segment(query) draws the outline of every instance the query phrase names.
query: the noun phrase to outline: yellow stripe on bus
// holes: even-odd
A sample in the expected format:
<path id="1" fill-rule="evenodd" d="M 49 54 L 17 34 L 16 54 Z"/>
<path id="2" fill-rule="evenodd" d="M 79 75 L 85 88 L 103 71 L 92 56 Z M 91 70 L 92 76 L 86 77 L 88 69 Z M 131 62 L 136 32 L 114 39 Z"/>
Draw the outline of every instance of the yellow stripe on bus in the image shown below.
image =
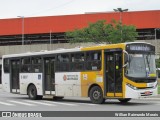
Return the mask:
<path id="1" fill-rule="evenodd" d="M 85 97 L 88 96 L 88 91 L 90 86 L 94 84 L 99 85 L 101 88 L 103 92 L 103 75 L 102 71 L 88 71 L 86 72 L 81 72 L 81 96 Z"/>
<path id="2" fill-rule="evenodd" d="M 106 96 L 111 97 L 122 97 L 122 93 L 107 93 Z"/>

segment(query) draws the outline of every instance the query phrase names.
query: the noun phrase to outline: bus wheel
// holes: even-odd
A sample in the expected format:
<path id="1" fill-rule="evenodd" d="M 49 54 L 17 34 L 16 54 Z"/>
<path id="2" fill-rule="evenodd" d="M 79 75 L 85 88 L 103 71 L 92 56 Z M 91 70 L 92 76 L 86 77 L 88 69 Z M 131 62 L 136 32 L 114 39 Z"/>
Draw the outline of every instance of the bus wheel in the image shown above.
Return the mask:
<path id="1" fill-rule="evenodd" d="M 35 100 L 39 98 L 39 96 L 37 96 L 37 90 L 35 86 L 36 85 L 30 85 L 28 89 L 28 93 L 29 99 Z"/>
<path id="2" fill-rule="evenodd" d="M 122 103 L 126 103 L 130 101 L 132 99 L 130 98 L 125 98 L 123 99 L 117 99 Z"/>
<path id="3" fill-rule="evenodd" d="M 100 87 L 96 86 L 95 86 L 93 87 L 92 87 L 89 93 L 90 99 L 92 102 L 92 103 L 97 104 L 101 104 L 106 101 L 105 100 L 103 97 L 103 93 Z"/>

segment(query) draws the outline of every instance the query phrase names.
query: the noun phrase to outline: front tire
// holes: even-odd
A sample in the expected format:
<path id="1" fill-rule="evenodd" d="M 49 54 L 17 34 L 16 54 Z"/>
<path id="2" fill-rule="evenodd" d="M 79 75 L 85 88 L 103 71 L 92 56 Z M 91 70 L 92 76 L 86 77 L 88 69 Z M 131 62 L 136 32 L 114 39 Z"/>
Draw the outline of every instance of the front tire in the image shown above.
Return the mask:
<path id="1" fill-rule="evenodd" d="M 132 99 L 130 98 L 125 98 L 123 99 L 117 99 L 122 103 L 126 103 L 130 101 Z"/>
<path id="2" fill-rule="evenodd" d="M 28 89 L 28 93 L 29 99 L 35 100 L 38 99 L 42 99 L 42 96 L 38 96 L 37 94 L 37 90 L 35 86 L 36 85 L 30 85 Z"/>
<path id="3" fill-rule="evenodd" d="M 93 87 L 92 87 L 89 93 L 90 99 L 92 103 L 97 104 L 101 104 L 105 102 L 105 99 L 103 97 L 103 93 L 100 87 L 99 86 L 95 86 Z"/>

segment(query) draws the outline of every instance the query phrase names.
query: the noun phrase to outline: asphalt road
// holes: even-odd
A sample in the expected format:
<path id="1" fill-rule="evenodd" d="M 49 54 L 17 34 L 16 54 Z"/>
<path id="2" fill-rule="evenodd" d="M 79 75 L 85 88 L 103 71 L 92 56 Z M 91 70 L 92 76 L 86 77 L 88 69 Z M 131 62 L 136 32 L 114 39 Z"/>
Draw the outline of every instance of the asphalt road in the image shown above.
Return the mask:
<path id="1" fill-rule="evenodd" d="M 36 111 L 85 111 L 83 110 L 88 111 L 147 111 L 145 110 L 152 111 L 160 111 L 160 98 L 140 99 L 134 99 L 129 102 L 130 103 L 123 104 L 121 103 L 117 100 L 111 99 L 106 100 L 104 104 L 92 104 L 88 98 L 67 97 L 61 100 L 57 101 L 53 101 L 52 99 L 48 98 L 47 98 L 40 100 L 29 100 L 27 95 L 23 95 L 7 93 L 2 91 L 2 89 L 0 89 L 0 111 L 9 111 L 13 110 L 18 111 L 31 111 L 29 110 Z"/>
<path id="2" fill-rule="evenodd" d="M 2 91 L 2 89 L 0 89 L 0 111 L 160 111 L 160 98 L 139 99 L 134 99 L 129 102 L 130 103 L 124 104 L 120 103 L 118 100 L 114 99 L 106 100 L 104 104 L 92 104 L 88 98 L 67 97 L 62 100 L 57 101 L 53 101 L 53 100 L 49 98 L 45 98 L 41 100 L 29 100 L 27 95 L 22 95 L 7 93 Z"/>

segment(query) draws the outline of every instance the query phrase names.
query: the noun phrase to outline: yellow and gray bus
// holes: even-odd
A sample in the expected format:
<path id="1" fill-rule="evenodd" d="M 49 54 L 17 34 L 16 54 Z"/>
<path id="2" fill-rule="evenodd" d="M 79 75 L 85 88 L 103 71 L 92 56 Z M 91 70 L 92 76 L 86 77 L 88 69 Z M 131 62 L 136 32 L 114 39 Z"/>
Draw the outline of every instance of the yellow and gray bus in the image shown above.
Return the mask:
<path id="1" fill-rule="evenodd" d="M 20 94 L 27 94 L 31 100 L 40 99 L 44 96 L 47 95 L 53 96 L 53 98 L 62 98 L 67 96 L 71 96 L 90 97 L 90 99 L 93 103 L 98 104 L 103 103 L 107 99 L 117 99 L 121 102 L 127 102 L 133 98 L 138 98 L 157 95 L 157 82 L 155 60 L 155 47 L 149 43 L 141 42 L 131 42 L 129 43 L 123 43 L 115 44 L 101 45 L 86 47 L 82 47 L 70 49 L 62 49 L 50 51 L 33 52 L 29 52 L 21 54 L 4 55 L 2 58 L 2 79 L 3 89 L 8 92 Z"/>

